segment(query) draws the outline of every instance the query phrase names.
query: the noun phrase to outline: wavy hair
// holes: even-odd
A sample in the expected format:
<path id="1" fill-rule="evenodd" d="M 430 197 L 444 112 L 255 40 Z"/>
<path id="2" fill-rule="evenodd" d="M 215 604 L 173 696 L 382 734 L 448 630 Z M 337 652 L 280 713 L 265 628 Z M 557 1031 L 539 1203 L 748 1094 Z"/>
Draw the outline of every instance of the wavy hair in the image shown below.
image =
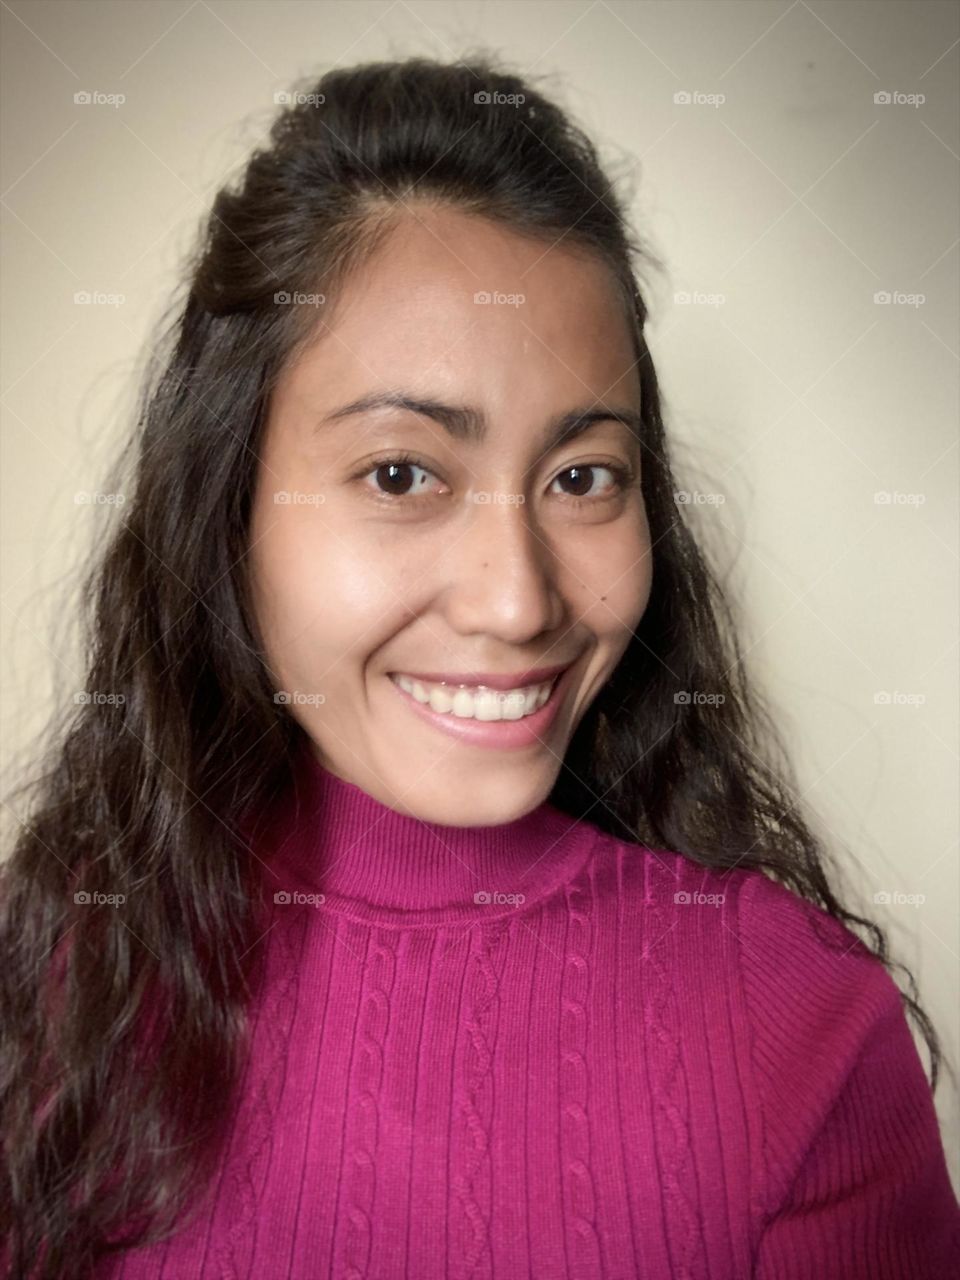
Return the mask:
<path id="1" fill-rule="evenodd" d="M 252 153 L 238 182 L 218 191 L 185 275 L 186 299 L 174 303 L 142 386 L 136 424 L 120 469 L 127 502 L 85 579 L 86 690 L 104 693 L 73 706 L 23 790 L 21 830 L 2 868 L 0 1007 L 4 1032 L 0 1079 L 3 1223 L 12 1275 L 81 1276 L 109 1252 L 160 1239 L 182 1225 L 189 1195 L 210 1175 L 230 1118 L 248 1038 L 246 1017 L 261 951 L 255 823 L 290 778 L 304 732 L 278 703 L 252 609 L 245 559 L 260 437 L 271 387 L 309 333 L 306 307 L 277 305 L 277 294 L 321 291 L 332 298 L 419 199 L 449 203 L 530 237 L 590 250 L 613 270 L 631 329 L 642 393 L 642 485 L 656 561 L 650 602 L 618 666 L 576 729 L 550 798 L 556 806 L 623 839 L 674 850 L 712 868 L 760 868 L 848 925 L 860 925 L 883 965 L 896 968 L 880 927 L 842 907 L 831 886 L 830 853 L 804 820 L 775 726 L 748 683 L 732 609 L 676 495 L 655 370 L 644 336 L 647 312 L 638 281 L 657 259 L 629 229 L 624 207 L 590 140 L 545 93 L 484 55 L 450 65 L 418 57 L 327 72 L 277 113 L 267 143 Z M 934 1090 L 942 1051 L 907 970 L 910 991 L 902 997 L 930 1049 Z M 677 690 L 707 690 L 723 698 L 677 700 Z"/>

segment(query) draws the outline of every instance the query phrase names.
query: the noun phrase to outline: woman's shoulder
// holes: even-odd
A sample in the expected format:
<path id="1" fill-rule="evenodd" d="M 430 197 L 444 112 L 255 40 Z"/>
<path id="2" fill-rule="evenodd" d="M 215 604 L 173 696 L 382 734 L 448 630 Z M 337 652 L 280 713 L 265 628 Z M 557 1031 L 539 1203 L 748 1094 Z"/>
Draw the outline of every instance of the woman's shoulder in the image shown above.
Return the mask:
<path id="1" fill-rule="evenodd" d="M 639 947 L 661 965 L 666 976 L 692 1000 L 697 993 L 705 1000 L 718 1000 L 721 987 L 733 1034 L 748 1041 L 757 1067 L 757 1086 L 768 1094 L 772 1108 L 834 1095 L 857 1060 L 877 1038 L 921 1068 L 905 1018 L 902 994 L 887 968 L 851 927 L 814 902 L 757 867 L 710 867 L 673 850 L 626 842 L 604 834 L 598 856 L 598 871 L 616 891 L 622 917 L 633 924 Z"/>
<path id="2" fill-rule="evenodd" d="M 873 1031 L 893 1032 L 900 1049 L 912 1048 L 900 989 L 881 960 L 846 922 L 757 866 L 708 866 L 678 851 L 621 839 L 597 830 L 591 865 L 595 894 L 617 904 L 622 954 L 648 956 L 674 984 L 688 991 L 698 986 L 705 996 L 716 996 L 722 981 L 731 1007 L 734 1027 L 748 1033 L 762 1060 L 783 1063 L 785 1076 L 809 1079 L 809 1058 L 819 1063 L 828 1055 L 838 1079 L 850 1066 Z"/>
<path id="3" fill-rule="evenodd" d="M 737 965 L 756 981 L 766 973 L 788 983 L 801 977 L 806 988 L 816 979 L 860 989 L 866 972 L 874 978 L 867 984 L 873 995 L 898 991 L 881 962 L 846 923 L 759 867 L 734 865 L 727 867 L 703 864 L 690 855 L 665 848 L 627 841 L 601 831 L 594 856 L 598 873 L 615 884 L 620 898 L 674 918 L 681 937 L 688 932 L 702 938 L 706 921 L 734 939 Z"/>
<path id="4" fill-rule="evenodd" d="M 706 1022 L 713 1074 L 733 1065 L 751 1120 L 757 1127 L 756 1209 L 766 1225 L 756 1274 L 785 1275 L 810 1246 L 810 1230 L 825 1245 L 856 1233 L 867 1219 L 877 1224 L 878 1258 L 886 1248 L 910 1257 L 917 1277 L 947 1274 L 941 1263 L 960 1254 L 960 1210 L 950 1184 L 930 1086 L 907 1019 L 902 993 L 882 961 L 845 922 L 759 868 L 710 869 L 677 852 L 607 838 L 603 841 L 603 858 L 621 890 L 621 912 L 646 940 L 637 949 L 636 974 L 652 973 L 652 990 L 676 998 L 675 1037 L 678 1044 L 697 1043 L 698 1029 Z"/>

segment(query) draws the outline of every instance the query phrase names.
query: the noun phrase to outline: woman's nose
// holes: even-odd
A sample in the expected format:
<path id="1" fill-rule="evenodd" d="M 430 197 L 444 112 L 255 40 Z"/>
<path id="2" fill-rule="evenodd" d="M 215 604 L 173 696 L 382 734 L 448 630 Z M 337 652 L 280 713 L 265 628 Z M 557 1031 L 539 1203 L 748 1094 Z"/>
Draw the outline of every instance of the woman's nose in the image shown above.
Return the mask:
<path id="1" fill-rule="evenodd" d="M 496 501 L 497 494 L 487 494 L 479 501 L 472 494 L 464 531 L 441 556 L 447 582 L 446 599 L 448 620 L 454 629 L 462 634 L 486 632 L 519 646 L 542 634 L 559 631 L 564 621 L 564 602 L 561 590 L 562 564 L 522 502 Z"/>

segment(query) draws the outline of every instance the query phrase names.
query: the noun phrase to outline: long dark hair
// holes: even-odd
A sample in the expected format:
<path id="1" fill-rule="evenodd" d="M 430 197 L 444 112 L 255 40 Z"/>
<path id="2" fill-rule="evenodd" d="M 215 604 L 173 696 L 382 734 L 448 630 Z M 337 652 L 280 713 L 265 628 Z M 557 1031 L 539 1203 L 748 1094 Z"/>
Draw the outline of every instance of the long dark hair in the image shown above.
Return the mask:
<path id="1" fill-rule="evenodd" d="M 218 192 L 187 276 L 188 292 L 167 323 L 143 388 L 137 429 L 115 483 L 128 497 L 87 581 L 89 653 L 86 693 L 50 747 L 43 773 L 21 789 L 30 797 L 15 848 L 2 869 L 2 1015 L 5 1041 L 0 1079 L 6 1230 L 14 1275 L 79 1275 L 108 1250 L 156 1240 L 182 1224 L 187 1195 L 208 1175 L 229 1122 L 262 932 L 252 828 L 290 778 L 304 736 L 275 693 L 248 595 L 245 554 L 260 435 L 271 388 L 317 312 L 276 298 L 318 291 L 335 300 L 349 274 L 390 231 L 391 221 L 421 196 L 467 209 L 523 234 L 590 249 L 614 271 L 632 330 L 642 392 L 643 489 L 656 565 L 649 606 L 618 667 L 576 729 L 550 800 L 620 838 L 677 851 L 710 868 L 761 868 L 844 923 L 862 926 L 879 960 L 893 968 L 881 928 L 841 907 L 824 870 L 830 856 L 804 820 L 771 719 L 749 687 L 731 608 L 676 496 L 655 371 L 643 334 L 648 312 L 637 281 L 656 259 L 632 232 L 591 142 L 550 98 L 482 56 L 450 66 L 420 58 L 333 70 L 281 108 L 266 147 L 253 153 L 238 184 Z M 942 1052 L 907 970 L 911 993 L 903 998 L 929 1046 L 934 1090 Z M 677 697 L 683 691 L 710 691 L 714 698 Z"/>

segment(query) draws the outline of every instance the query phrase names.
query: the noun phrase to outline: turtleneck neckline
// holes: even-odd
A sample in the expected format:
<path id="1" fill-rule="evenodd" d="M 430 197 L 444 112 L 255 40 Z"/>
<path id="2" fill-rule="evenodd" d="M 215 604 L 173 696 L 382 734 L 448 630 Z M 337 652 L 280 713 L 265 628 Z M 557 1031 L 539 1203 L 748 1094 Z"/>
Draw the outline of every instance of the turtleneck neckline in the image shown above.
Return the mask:
<path id="1" fill-rule="evenodd" d="M 271 847 L 264 861 L 267 896 L 286 893 L 295 904 L 299 893 L 313 904 L 370 923 L 420 925 L 487 921 L 522 911 L 554 892 L 574 876 L 589 857 L 601 832 L 591 824 L 572 818 L 545 801 L 529 813 L 504 824 L 468 828 L 427 822 L 393 809 L 321 765 L 311 752 L 304 752 L 294 772 L 293 789 L 285 795 L 271 829 Z"/>

